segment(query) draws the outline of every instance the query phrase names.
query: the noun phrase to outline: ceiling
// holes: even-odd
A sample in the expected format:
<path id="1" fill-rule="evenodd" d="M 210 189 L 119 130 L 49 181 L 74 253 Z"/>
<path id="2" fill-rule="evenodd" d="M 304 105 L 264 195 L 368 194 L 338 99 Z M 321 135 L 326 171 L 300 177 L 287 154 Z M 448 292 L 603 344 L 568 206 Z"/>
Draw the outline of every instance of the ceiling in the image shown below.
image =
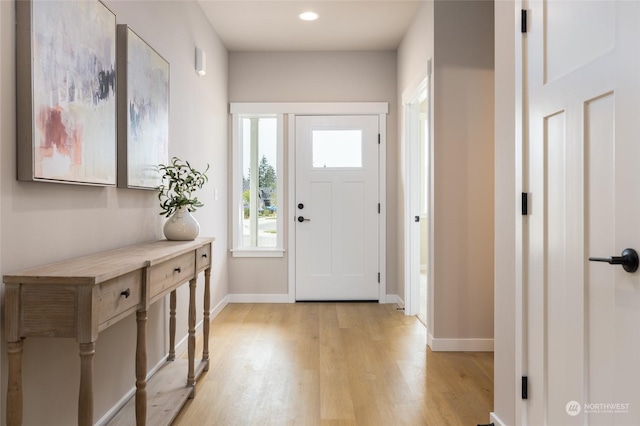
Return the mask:
<path id="1" fill-rule="evenodd" d="M 393 50 L 397 48 L 410 25 L 421 3 L 420 0 L 324 0 L 315 1 L 294 0 L 198 0 L 204 12 L 222 41 L 229 51 L 264 51 Z M 301 21 L 298 17 L 299 13 L 312 10 L 320 16 L 318 20 L 310 22 Z"/>

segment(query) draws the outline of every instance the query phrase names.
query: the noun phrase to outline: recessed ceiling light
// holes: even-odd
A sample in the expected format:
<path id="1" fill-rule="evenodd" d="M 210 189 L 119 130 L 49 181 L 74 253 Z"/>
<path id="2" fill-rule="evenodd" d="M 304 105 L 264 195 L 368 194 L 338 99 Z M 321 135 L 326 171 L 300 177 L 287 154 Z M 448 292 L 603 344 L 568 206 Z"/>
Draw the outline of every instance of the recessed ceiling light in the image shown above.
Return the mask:
<path id="1" fill-rule="evenodd" d="M 313 21 L 318 19 L 318 14 L 314 12 L 309 12 L 311 11 L 307 12 L 306 12 L 299 14 L 299 18 L 302 20 L 309 21 Z"/>

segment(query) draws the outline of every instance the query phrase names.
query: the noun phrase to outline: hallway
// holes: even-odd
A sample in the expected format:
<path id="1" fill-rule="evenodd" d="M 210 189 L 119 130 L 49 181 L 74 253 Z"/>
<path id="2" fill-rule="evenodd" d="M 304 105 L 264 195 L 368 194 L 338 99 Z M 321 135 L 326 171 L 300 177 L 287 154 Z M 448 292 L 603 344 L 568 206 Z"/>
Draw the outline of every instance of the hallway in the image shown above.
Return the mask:
<path id="1" fill-rule="evenodd" d="M 493 353 L 438 353 L 427 350 L 425 327 L 414 317 L 407 317 L 392 304 L 362 303 L 297 303 L 293 304 L 230 304 L 212 321 L 210 343 L 211 368 L 200 378 L 196 389 L 197 397 L 187 403 L 174 424 L 181 425 L 472 425 L 487 423 L 489 413 L 493 407 Z"/>

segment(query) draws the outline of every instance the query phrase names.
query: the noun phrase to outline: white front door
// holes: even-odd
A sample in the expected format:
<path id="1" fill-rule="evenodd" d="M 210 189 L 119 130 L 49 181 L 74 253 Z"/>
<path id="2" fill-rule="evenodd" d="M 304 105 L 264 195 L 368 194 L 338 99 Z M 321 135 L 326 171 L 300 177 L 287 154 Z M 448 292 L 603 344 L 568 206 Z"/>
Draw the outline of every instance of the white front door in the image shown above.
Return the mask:
<path id="1" fill-rule="evenodd" d="M 524 375 L 528 375 L 529 387 L 526 414 L 528 425 L 640 425 L 640 272 L 625 272 L 621 266 L 589 261 L 590 257 L 620 256 L 625 248 L 640 250 L 640 1 L 568 1 L 548 0 L 529 2 L 529 32 L 524 36 L 526 77 L 524 91 L 528 106 L 525 129 L 528 125 L 528 175 L 531 211 L 528 217 L 527 280 L 525 288 L 527 322 L 525 327 L 528 347 Z"/>
<path id="2" fill-rule="evenodd" d="M 296 300 L 379 300 L 378 254 L 379 235 L 378 184 L 378 137 L 379 131 L 378 116 L 297 116 L 295 124 L 296 173 L 295 230 Z"/>

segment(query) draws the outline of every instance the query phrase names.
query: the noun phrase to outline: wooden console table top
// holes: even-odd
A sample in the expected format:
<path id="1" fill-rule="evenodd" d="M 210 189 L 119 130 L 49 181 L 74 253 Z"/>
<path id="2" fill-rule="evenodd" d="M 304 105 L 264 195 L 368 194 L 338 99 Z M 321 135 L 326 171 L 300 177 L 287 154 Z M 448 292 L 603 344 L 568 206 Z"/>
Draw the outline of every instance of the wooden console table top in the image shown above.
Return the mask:
<path id="1" fill-rule="evenodd" d="M 121 248 L 31 268 L 14 274 L 3 275 L 3 283 L 8 284 L 12 283 L 21 284 L 59 284 L 94 285 L 139 269 L 157 264 L 184 253 L 190 252 L 195 248 L 214 241 L 214 238 L 199 238 L 193 241 L 174 241 L 160 240 Z"/>

